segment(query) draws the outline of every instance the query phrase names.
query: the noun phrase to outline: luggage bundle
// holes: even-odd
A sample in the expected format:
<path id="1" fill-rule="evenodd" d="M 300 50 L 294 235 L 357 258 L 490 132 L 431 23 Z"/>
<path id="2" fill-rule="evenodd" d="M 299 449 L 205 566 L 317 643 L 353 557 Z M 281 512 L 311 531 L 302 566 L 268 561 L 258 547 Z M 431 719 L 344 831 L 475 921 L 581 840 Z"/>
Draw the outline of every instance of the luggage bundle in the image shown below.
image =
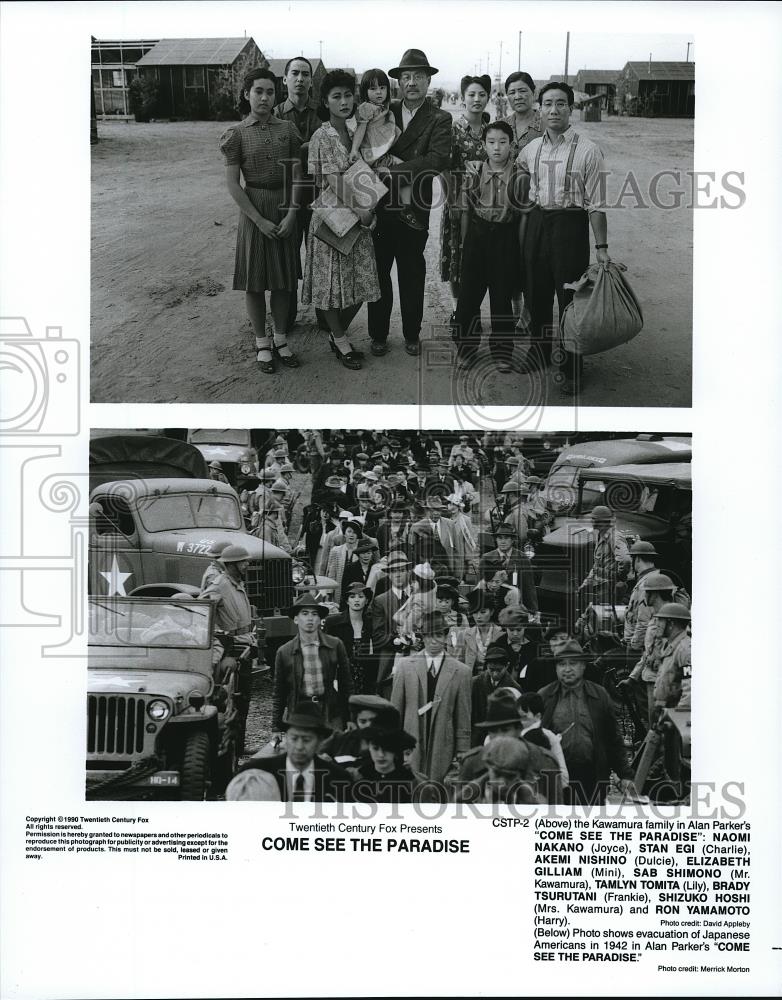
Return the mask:
<path id="1" fill-rule="evenodd" d="M 630 341 L 643 329 L 643 317 L 641 307 L 624 275 L 625 265 L 614 262 L 592 264 L 579 280 L 563 287 L 575 290 L 573 300 L 566 308 L 561 318 L 562 336 L 570 351 L 582 355 L 598 354 Z"/>

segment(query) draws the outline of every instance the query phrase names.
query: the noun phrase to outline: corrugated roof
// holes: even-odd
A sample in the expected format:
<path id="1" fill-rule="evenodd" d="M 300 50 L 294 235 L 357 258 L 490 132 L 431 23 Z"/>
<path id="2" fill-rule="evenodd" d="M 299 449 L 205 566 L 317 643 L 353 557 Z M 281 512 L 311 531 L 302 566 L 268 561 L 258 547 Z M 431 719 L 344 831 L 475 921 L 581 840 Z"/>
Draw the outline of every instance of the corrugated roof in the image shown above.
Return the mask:
<path id="1" fill-rule="evenodd" d="M 621 69 L 613 70 L 600 70 L 584 69 L 579 71 L 576 77 L 577 83 L 581 86 L 587 83 L 614 83 L 621 73 Z"/>
<path id="2" fill-rule="evenodd" d="M 291 59 L 296 58 L 294 55 L 287 58 L 273 58 L 269 59 L 269 67 L 276 77 L 283 77 L 286 63 Z M 322 63 L 319 58 L 304 57 L 307 58 L 312 66 L 313 73 L 317 72 L 318 66 Z"/>
<path id="3" fill-rule="evenodd" d="M 253 38 L 205 38 L 203 39 L 164 39 L 160 41 L 138 61 L 137 66 L 184 65 L 231 65 L 238 57 L 246 46 L 253 42 Z"/>
<path id="4" fill-rule="evenodd" d="M 695 62 L 662 62 L 634 61 L 627 63 L 622 72 L 625 75 L 629 70 L 636 78 L 646 80 L 695 80 Z"/>

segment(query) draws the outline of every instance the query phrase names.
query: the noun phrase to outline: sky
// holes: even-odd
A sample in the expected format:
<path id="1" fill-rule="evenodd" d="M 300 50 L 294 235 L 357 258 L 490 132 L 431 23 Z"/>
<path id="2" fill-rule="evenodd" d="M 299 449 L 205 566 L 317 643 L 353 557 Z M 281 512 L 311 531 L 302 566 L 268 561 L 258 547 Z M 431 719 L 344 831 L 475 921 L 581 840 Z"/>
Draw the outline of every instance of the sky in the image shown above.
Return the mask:
<path id="1" fill-rule="evenodd" d="M 71 10 L 79 9 L 96 38 L 252 37 L 268 58 L 288 58 L 293 54 L 321 55 L 329 69 L 347 65 L 361 71 L 374 65 L 386 69 L 398 65 L 405 48 L 423 48 L 431 64 L 439 68 L 436 84 L 455 87 L 462 75 L 483 72 L 505 75 L 518 68 L 519 34 L 521 30 L 521 67 L 538 80 L 564 72 L 567 30 L 571 30 L 569 73 L 581 68 L 619 70 L 630 60 L 685 60 L 692 34 L 668 32 L 687 21 L 679 15 L 689 5 L 656 4 L 651 8 L 640 2 L 630 9 L 611 3 L 565 3 L 529 4 L 513 0 L 479 3 L 474 0 L 408 0 L 351 2 L 347 0 L 295 0 L 289 3 L 255 0 L 251 2 L 70 3 Z M 606 33 L 612 22 L 622 26 L 623 33 Z M 695 59 L 694 43 L 689 50 L 690 61 Z"/>

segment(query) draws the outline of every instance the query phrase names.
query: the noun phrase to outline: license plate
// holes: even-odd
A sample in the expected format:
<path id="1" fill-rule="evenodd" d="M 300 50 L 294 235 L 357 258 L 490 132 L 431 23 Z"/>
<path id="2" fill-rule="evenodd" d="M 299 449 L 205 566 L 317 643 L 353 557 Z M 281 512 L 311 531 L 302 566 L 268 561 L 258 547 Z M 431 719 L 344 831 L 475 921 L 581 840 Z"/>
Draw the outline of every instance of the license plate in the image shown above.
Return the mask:
<path id="1" fill-rule="evenodd" d="M 146 786 L 169 787 L 178 787 L 180 783 L 180 776 L 178 772 L 174 771 L 161 771 L 153 774 L 138 782 L 139 785 Z"/>

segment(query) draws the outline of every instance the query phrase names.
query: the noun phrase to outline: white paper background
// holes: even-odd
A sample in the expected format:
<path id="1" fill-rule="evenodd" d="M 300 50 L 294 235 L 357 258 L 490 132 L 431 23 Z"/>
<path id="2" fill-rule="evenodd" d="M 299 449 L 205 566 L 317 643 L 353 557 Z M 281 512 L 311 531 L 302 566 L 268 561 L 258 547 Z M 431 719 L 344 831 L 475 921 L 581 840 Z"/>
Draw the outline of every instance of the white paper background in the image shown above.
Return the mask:
<path id="1" fill-rule="evenodd" d="M 470 18 L 518 21 L 526 31 L 693 32 L 697 48 L 696 170 L 745 171 L 747 203 L 740 211 L 695 211 L 694 391 L 692 411 L 597 409 L 579 414 L 579 428 L 694 432 L 695 779 L 745 781 L 753 832 L 751 977 L 654 977 L 651 966 L 534 966 L 531 956 L 530 870 L 516 834 L 471 823 L 472 856 L 429 859 L 327 855 L 257 857 L 253 843 L 269 813 L 252 805 L 107 806 L 104 815 L 150 815 L 152 828 L 229 829 L 234 861 L 227 865 L 99 860 L 23 862 L 24 815 L 82 811 L 84 661 L 40 657 L 39 646 L 65 634 L 54 627 L 43 636 L 22 628 L 2 629 L 2 997 L 88 997 L 563 993 L 608 995 L 778 993 L 781 872 L 779 826 L 780 658 L 776 627 L 779 613 L 780 223 L 780 7 L 760 4 L 464 4 Z M 359 407 L 87 406 L 89 313 L 89 35 L 100 36 L 104 4 L 18 4 L 2 6 L 2 144 L 0 148 L 2 315 L 24 315 L 38 338 L 49 324 L 80 341 L 84 426 L 457 426 L 449 408 Z M 125 27 L 115 37 L 187 34 L 188 4 L 124 4 Z M 23 505 L 31 554 L 67 553 L 62 521 L 25 494 Z M 391 9 L 323 2 L 322 18 L 338 18 L 365 51 Z M 44 570 L 25 574 L 24 604 L 39 613 L 67 607 L 67 574 Z M 14 552 L 18 488 L 11 449 L 3 447 L 2 554 Z M 85 470 L 85 438 L 59 441 L 61 456 L 48 459 L 47 472 Z M 295 35 L 297 8 L 252 4 L 252 24 L 285 14 Z M 161 7 L 182 25 L 179 32 L 154 28 Z M 564 415 L 551 407 L 540 429 L 560 430 Z M 420 5 L 396 5 L 413 26 Z M 3 601 L 9 600 L 10 574 L 0 571 Z M 463 822 L 446 831 L 462 837 Z"/>

